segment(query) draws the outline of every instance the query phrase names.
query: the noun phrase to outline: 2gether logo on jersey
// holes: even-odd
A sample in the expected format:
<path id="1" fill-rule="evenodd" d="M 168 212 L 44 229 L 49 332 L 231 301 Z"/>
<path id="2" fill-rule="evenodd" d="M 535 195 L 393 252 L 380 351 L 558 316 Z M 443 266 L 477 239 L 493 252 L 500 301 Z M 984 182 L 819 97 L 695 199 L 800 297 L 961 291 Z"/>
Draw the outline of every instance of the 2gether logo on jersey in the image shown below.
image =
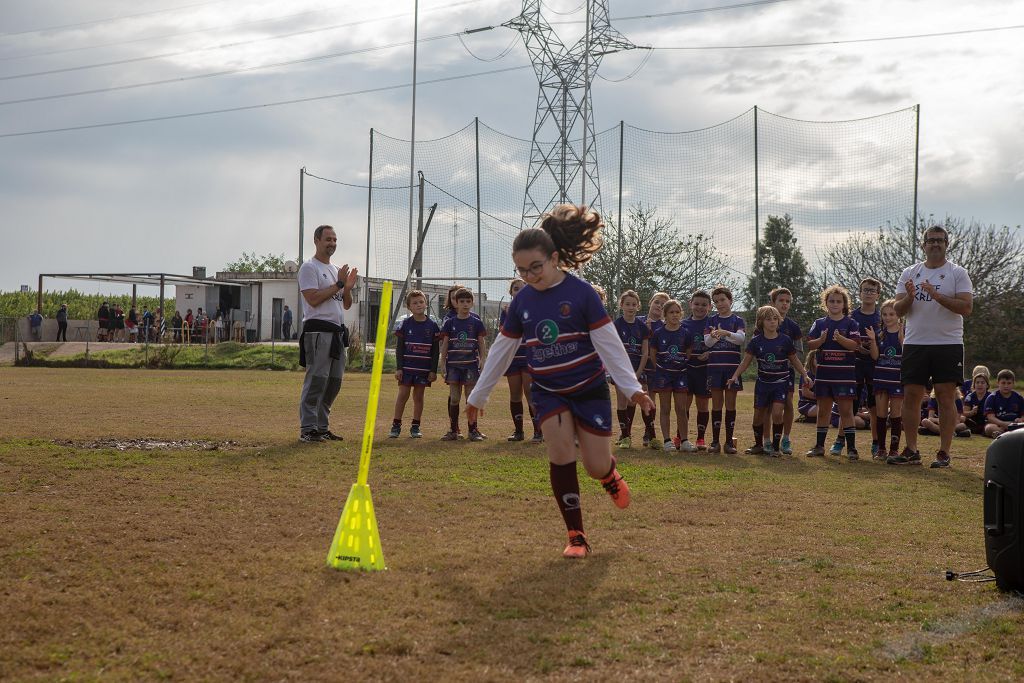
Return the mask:
<path id="1" fill-rule="evenodd" d="M 679 347 L 676 345 L 670 345 L 667 350 L 668 354 L 672 357 L 677 357 L 679 354 Z"/>
<path id="2" fill-rule="evenodd" d="M 567 301 L 563 301 L 559 303 L 559 313 L 560 317 L 564 319 L 570 317 L 572 312 L 572 306 L 571 302 Z"/>
<path id="3" fill-rule="evenodd" d="M 458 335 L 458 339 L 460 342 L 464 342 L 468 340 L 468 335 L 466 331 L 460 331 Z"/>
<path id="4" fill-rule="evenodd" d="M 895 347 L 889 347 L 886 351 L 886 356 L 891 358 L 896 356 L 897 352 Z"/>
<path id="5" fill-rule="evenodd" d="M 766 356 L 765 360 L 770 363 L 774 363 L 776 361 L 776 357 L 774 353 L 768 353 Z"/>
<path id="6" fill-rule="evenodd" d="M 545 319 L 536 325 L 536 337 L 542 344 L 547 345 L 553 344 L 557 341 L 559 334 L 559 327 L 553 320 Z"/>

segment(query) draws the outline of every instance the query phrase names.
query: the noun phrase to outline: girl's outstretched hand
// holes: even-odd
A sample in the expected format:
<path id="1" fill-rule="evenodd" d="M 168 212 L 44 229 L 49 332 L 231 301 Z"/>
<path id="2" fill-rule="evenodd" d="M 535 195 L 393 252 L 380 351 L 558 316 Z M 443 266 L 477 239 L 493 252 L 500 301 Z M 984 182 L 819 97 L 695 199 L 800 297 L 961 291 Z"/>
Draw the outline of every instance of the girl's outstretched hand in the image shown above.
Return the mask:
<path id="1" fill-rule="evenodd" d="M 631 398 L 632 402 L 640 407 L 643 414 L 650 414 L 655 408 L 655 404 L 648 394 L 641 391 L 635 393 Z"/>
<path id="2" fill-rule="evenodd" d="M 473 423 L 477 422 L 484 412 L 484 408 L 479 408 L 467 402 L 466 413 L 467 418 L 468 422 Z"/>

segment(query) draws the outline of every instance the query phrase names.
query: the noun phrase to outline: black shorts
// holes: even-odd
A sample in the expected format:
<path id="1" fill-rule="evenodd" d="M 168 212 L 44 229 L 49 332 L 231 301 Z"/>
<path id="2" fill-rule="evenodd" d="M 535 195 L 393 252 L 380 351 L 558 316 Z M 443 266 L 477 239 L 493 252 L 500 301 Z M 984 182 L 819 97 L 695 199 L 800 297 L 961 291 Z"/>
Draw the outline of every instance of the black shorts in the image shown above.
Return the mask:
<path id="1" fill-rule="evenodd" d="M 960 344 L 927 345 L 905 344 L 903 348 L 901 368 L 901 382 L 905 385 L 912 384 L 921 385 L 947 383 L 962 384 L 963 378 L 964 345 Z"/>

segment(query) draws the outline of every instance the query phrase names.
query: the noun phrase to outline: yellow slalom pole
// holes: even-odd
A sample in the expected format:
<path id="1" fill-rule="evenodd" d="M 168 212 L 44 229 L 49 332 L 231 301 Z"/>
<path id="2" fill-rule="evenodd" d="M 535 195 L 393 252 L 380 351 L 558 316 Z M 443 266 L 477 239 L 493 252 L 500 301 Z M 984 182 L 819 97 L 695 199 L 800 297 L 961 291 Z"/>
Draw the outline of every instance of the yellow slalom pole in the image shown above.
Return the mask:
<path id="1" fill-rule="evenodd" d="M 386 570 L 370 490 L 367 482 L 369 470 L 383 367 L 393 286 L 391 281 L 383 281 L 369 394 L 367 404 L 357 482 L 352 487 L 346 502 L 327 557 L 327 565 L 337 569 Z"/>

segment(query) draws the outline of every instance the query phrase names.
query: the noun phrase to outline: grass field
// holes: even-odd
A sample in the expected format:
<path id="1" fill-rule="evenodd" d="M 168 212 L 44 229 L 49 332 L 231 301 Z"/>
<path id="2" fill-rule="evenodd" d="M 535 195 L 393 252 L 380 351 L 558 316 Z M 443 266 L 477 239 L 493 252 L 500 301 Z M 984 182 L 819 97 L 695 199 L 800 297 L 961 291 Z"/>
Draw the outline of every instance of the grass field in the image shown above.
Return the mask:
<path id="1" fill-rule="evenodd" d="M 619 457 L 635 498 L 629 510 L 617 511 L 595 482 L 583 481 L 583 512 L 595 554 L 582 562 L 563 561 L 564 528 L 551 497 L 543 447 L 508 443 L 507 393 L 497 389 L 481 425 L 488 442 L 442 444 L 446 391 L 436 385 L 428 395 L 424 441 L 384 439 L 394 399 L 393 382 L 385 382 L 370 480 L 389 571 L 370 575 L 325 569 L 326 552 L 355 472 L 369 375 L 349 375 L 335 407 L 334 429 L 347 439 L 341 444 L 300 445 L 296 440 L 300 374 L 263 371 L 181 371 L 0 368 L 0 678 L 19 680 L 392 680 L 649 679 L 674 680 L 1019 680 L 1024 674 L 1022 601 L 1004 596 L 990 584 L 947 583 L 942 571 L 983 567 L 981 477 L 986 439 L 955 440 L 952 469 L 896 468 L 870 462 L 671 454 L 633 449 Z M 56 445 L 55 438 L 84 442 L 106 437 L 229 440 L 242 444 L 214 450 L 116 450 Z M 813 437 L 810 427 L 797 425 L 795 443 L 800 453 Z M 749 424 L 749 392 L 741 400 L 739 424 Z M 926 461 L 934 451 L 934 438 L 921 437 Z"/>

